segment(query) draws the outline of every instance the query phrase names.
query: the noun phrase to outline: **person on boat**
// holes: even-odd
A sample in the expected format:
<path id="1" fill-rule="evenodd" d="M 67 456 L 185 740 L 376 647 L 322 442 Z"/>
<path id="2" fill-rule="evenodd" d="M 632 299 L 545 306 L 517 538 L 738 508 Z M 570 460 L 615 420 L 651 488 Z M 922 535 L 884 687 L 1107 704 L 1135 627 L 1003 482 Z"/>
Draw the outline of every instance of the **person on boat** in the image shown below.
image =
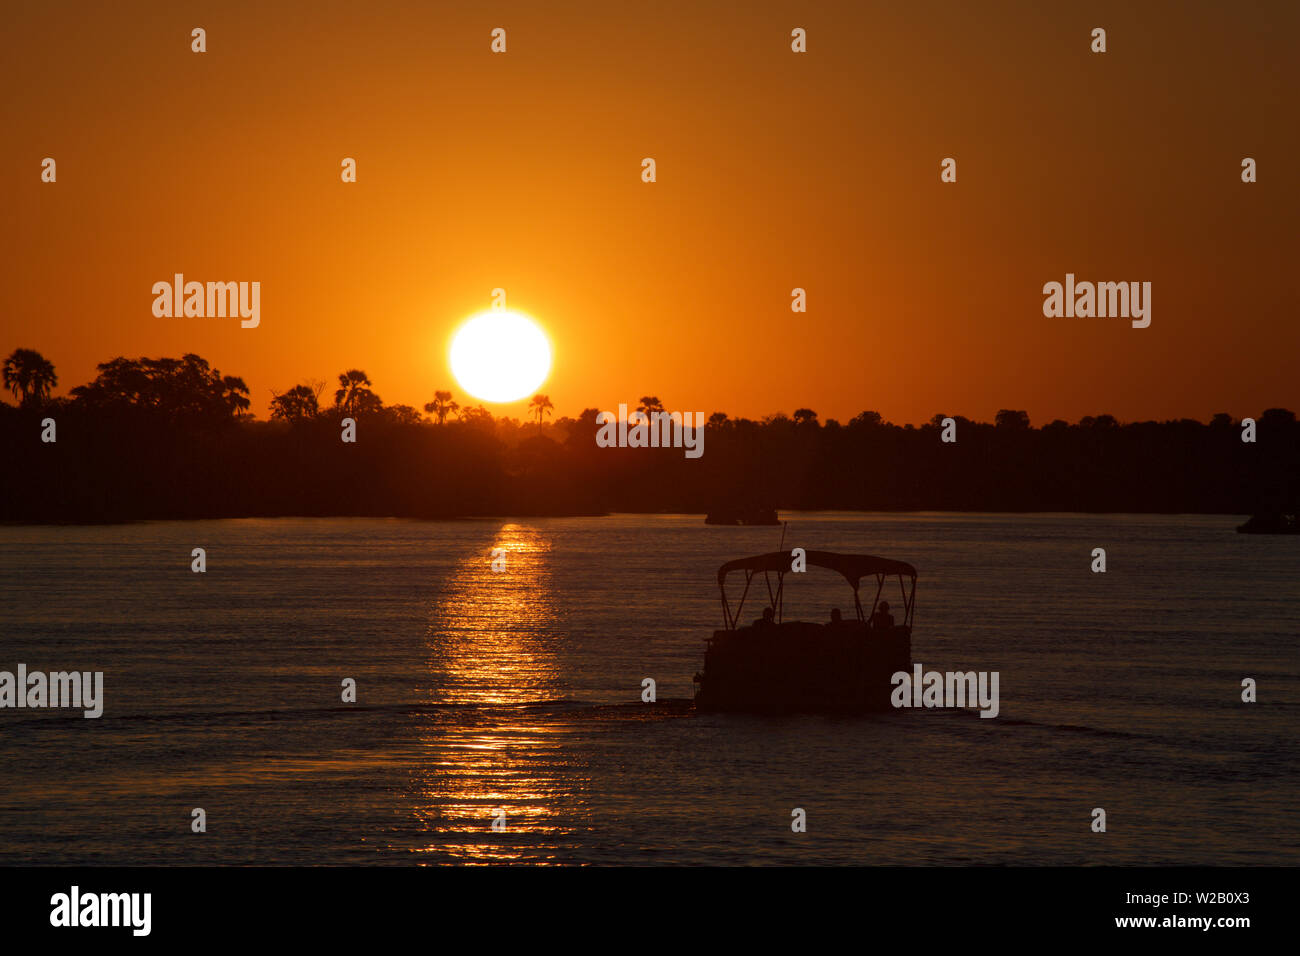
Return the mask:
<path id="1" fill-rule="evenodd" d="M 894 617 L 889 613 L 890 607 L 888 601 L 882 601 L 879 606 L 878 610 L 872 615 L 871 624 L 872 628 L 888 628 L 894 626 Z"/>
<path id="2" fill-rule="evenodd" d="M 765 607 L 761 617 L 753 622 L 754 628 L 765 628 L 775 626 L 775 621 L 774 610 L 770 607 Z"/>
<path id="3" fill-rule="evenodd" d="M 830 614 L 830 625 L 838 625 L 842 623 L 842 615 L 839 608 L 832 608 Z"/>

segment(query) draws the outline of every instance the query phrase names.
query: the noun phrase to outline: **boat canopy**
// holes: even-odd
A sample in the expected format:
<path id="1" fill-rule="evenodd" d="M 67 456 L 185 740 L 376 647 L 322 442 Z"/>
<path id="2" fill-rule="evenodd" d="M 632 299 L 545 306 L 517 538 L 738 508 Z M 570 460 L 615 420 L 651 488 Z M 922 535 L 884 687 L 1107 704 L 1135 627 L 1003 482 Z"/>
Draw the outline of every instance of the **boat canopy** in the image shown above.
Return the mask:
<path id="1" fill-rule="evenodd" d="M 916 568 L 908 563 L 874 556 L 807 550 L 805 556 L 807 566 L 830 569 L 841 574 L 853 589 L 855 611 L 858 620 L 865 623 L 875 614 L 886 578 L 897 577 L 903 603 L 903 625 L 910 627 L 915 606 Z M 784 576 L 791 571 L 793 556 L 791 551 L 778 551 L 725 562 L 719 569 L 717 574 L 727 630 L 738 627 L 741 612 L 755 574 L 762 572 L 767 588 L 769 601 L 779 622 L 783 617 Z M 745 586 L 739 605 L 732 611 L 726 592 L 726 578 L 733 572 L 744 572 Z M 859 589 L 863 578 L 874 579 L 876 587 L 869 611 L 861 603 Z M 777 579 L 775 589 L 769 576 L 774 573 Z"/>
<path id="2" fill-rule="evenodd" d="M 856 591 L 859 586 L 861 578 L 880 574 L 905 576 L 913 579 L 917 577 L 916 569 L 908 563 L 867 555 L 858 555 L 812 550 L 806 552 L 807 565 L 826 568 L 839 572 Z M 717 574 L 719 586 L 723 586 L 727 575 L 734 571 L 759 571 L 778 572 L 790 570 L 792 559 L 790 551 L 777 551 L 751 557 L 733 560 L 722 565 Z"/>

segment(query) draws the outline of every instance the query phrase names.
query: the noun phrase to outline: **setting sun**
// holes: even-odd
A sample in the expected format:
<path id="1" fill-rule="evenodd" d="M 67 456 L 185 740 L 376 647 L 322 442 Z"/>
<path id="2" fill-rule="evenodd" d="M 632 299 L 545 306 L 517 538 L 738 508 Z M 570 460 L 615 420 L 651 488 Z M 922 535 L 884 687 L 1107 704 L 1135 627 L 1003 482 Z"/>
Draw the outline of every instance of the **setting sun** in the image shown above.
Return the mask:
<path id="1" fill-rule="evenodd" d="M 485 401 L 499 403 L 513 402 L 526 397 L 545 382 L 551 366 L 551 350 L 548 340 L 536 322 L 525 316 L 509 310 L 492 310 L 473 317 L 459 328 L 453 338 L 450 351 L 451 370 L 460 386 L 473 397 Z"/>

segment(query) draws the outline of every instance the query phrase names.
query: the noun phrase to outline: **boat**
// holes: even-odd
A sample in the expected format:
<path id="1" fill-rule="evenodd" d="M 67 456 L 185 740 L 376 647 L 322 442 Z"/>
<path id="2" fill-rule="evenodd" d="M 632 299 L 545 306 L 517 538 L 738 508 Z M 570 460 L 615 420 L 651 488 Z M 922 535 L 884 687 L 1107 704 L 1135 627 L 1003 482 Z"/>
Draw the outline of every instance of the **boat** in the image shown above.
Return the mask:
<path id="1" fill-rule="evenodd" d="M 1237 528 L 1238 533 L 1257 534 L 1300 534 L 1300 516 L 1273 512 L 1256 514 Z"/>
<path id="2" fill-rule="evenodd" d="M 852 588 L 854 617 L 821 623 L 784 619 L 785 581 L 796 560 L 785 550 L 725 562 L 716 573 L 724 616 L 724 628 L 714 631 L 706 646 L 703 670 L 695 675 L 695 706 L 701 712 L 804 713 L 853 713 L 889 710 L 893 673 L 911 670 L 911 632 L 915 607 L 916 569 L 908 563 L 873 556 L 806 550 L 804 566 L 838 572 Z M 767 598 L 761 617 L 747 625 L 740 624 L 745 601 L 761 574 Z M 896 579 L 901 593 L 901 620 L 896 621 L 882 595 Z M 743 574 L 744 587 L 734 611 L 727 593 L 728 577 Z M 863 603 L 862 592 L 876 584 L 869 606 Z"/>
<path id="3" fill-rule="evenodd" d="M 776 509 L 764 507 L 723 507 L 708 512 L 704 522 L 711 525 L 748 526 L 773 526 L 781 523 Z"/>

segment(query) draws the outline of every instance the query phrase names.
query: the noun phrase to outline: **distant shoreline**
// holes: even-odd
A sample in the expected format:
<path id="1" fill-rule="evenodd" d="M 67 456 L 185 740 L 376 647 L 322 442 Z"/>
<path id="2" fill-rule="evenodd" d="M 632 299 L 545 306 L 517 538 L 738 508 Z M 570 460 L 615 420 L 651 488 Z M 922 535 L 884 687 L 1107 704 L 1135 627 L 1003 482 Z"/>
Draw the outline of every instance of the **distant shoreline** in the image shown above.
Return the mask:
<path id="1" fill-rule="evenodd" d="M 682 517 L 697 518 L 701 527 L 728 529 L 780 526 L 744 525 L 705 525 L 703 512 L 614 511 L 610 512 L 521 513 L 434 516 L 343 514 L 255 514 L 149 517 L 136 517 L 116 519 L 51 521 L 0 519 L 0 527 L 91 527 L 208 521 L 271 520 L 346 520 L 399 521 L 427 523 L 446 522 L 483 522 L 545 519 L 635 517 Z M 876 515 L 1037 516 L 1109 516 L 1222 517 L 1237 520 L 1249 518 L 1250 514 L 1229 512 L 1097 511 L 1036 511 L 905 509 L 822 509 L 818 510 L 789 510 L 780 512 L 781 522 L 793 521 L 800 516 L 840 514 L 857 516 Z"/>
<path id="2" fill-rule="evenodd" d="M 395 517 L 436 520 L 503 515 L 550 517 L 628 514 L 715 514 L 722 525 L 758 526 L 770 522 L 772 510 L 913 513 L 928 511 L 977 514 L 1293 514 L 1300 509 L 1300 422 L 1288 408 L 1268 408 L 1255 419 L 1216 414 L 1211 420 L 1121 423 L 1107 415 L 1032 427 L 1025 412 L 1003 408 L 992 424 L 939 414 L 923 427 L 898 426 L 867 410 L 846 423 L 820 420 L 811 408 L 754 422 L 714 412 L 692 440 L 697 456 L 645 441 L 610 444 L 597 407 L 586 408 L 578 417 L 523 423 L 464 408 L 454 421 L 443 414 L 449 406 L 430 403 L 432 422 L 406 406 L 384 406 L 374 397 L 349 408 L 346 387 L 338 404 L 323 408 L 298 391 L 307 407 L 267 423 L 243 418 L 237 379 L 222 377 L 197 355 L 179 360 L 115 360 L 70 400 L 46 399 L 31 386 L 21 407 L 0 404 L 0 443 L 10 458 L 0 473 L 0 521 L 44 525 L 271 517 Z"/>

